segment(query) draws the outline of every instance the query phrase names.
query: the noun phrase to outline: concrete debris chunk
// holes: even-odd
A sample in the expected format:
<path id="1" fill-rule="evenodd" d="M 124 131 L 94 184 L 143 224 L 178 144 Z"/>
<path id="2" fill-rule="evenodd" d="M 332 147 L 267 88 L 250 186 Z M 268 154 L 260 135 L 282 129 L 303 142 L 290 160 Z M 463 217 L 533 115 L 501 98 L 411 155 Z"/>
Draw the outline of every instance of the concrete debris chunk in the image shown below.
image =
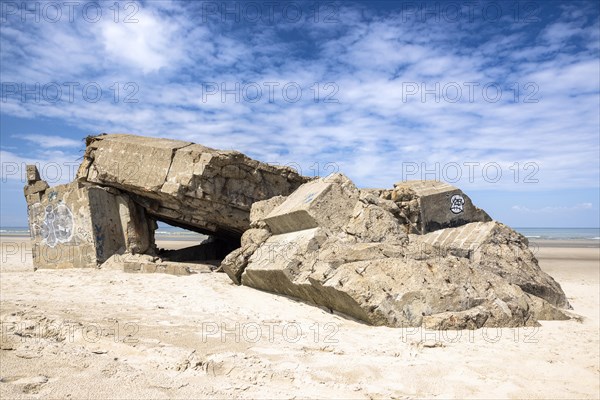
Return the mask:
<path id="1" fill-rule="evenodd" d="M 396 202 L 406 218 L 410 223 L 412 233 L 423 234 L 445 228 L 456 227 L 472 222 L 484 222 L 491 221 L 491 217 L 484 211 L 474 206 L 470 198 L 459 189 L 446 183 L 430 180 L 432 181 L 408 181 L 396 183 L 391 194 L 391 199 Z"/>
<path id="2" fill-rule="evenodd" d="M 113 255 L 100 266 L 101 269 L 117 270 L 121 270 L 128 273 L 163 273 L 173 275 L 182 276 L 200 273 L 212 273 L 213 269 L 211 264 L 197 263 L 172 262 L 163 260 L 157 257 L 148 256 L 137 254 L 126 254 L 122 255 Z"/>
<path id="3" fill-rule="evenodd" d="M 264 218 L 272 233 L 279 234 L 314 228 L 321 226 L 333 230 L 340 229 L 349 220 L 355 204 L 358 199 L 358 190 L 350 180 L 341 174 L 334 174 L 329 177 L 320 179 L 304 184 L 290 195 L 279 205 Z"/>
<path id="4" fill-rule="evenodd" d="M 512 284 L 518 285 L 522 290 L 548 301 L 552 305 L 569 309 L 570 307 L 565 295 L 560 286 L 553 278 L 541 270 L 533 253 L 529 248 L 527 239 L 505 225 L 496 221 L 471 223 L 457 228 L 448 228 L 424 235 L 411 235 L 411 250 L 416 258 L 440 258 L 450 255 L 468 259 L 479 267 L 498 275 Z"/>
<path id="5" fill-rule="evenodd" d="M 27 181 L 28 185 L 30 185 L 38 181 L 42 181 L 40 176 L 39 171 L 36 165 L 27 165 L 26 168 Z"/>

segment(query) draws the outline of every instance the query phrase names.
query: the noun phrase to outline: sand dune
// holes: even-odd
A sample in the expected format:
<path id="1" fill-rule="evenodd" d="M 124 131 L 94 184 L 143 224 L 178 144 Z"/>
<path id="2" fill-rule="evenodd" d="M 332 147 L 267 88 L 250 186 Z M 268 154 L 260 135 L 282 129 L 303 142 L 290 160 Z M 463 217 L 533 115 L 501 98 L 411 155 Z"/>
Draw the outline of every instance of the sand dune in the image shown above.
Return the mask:
<path id="1" fill-rule="evenodd" d="M 225 274 L 210 273 L 181 277 L 159 274 L 133 274 L 102 270 L 39 270 L 34 273 L 26 239 L 2 238 L 1 294 L 0 398 L 183 398 L 412 398 L 417 397 L 438 398 L 600 398 L 599 310 L 600 254 L 599 246 L 584 248 L 552 247 L 552 243 L 540 244 L 536 251 L 542 267 L 562 285 L 576 313 L 584 320 L 543 322 L 540 328 L 492 329 L 444 332 L 369 326 L 287 298 L 233 285 Z M 187 244 L 169 240 L 158 245 L 171 248 Z"/>

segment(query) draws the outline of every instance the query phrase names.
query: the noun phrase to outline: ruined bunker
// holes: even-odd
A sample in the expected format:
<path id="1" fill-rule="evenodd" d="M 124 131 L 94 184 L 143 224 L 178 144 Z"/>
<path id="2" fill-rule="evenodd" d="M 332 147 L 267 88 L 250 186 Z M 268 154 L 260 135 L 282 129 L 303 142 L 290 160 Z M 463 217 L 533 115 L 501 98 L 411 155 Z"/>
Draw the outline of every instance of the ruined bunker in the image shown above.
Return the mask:
<path id="1" fill-rule="evenodd" d="M 288 296 L 376 325 L 401 326 L 423 326 L 434 329 L 472 329 L 487 326 L 514 326 L 535 325 L 539 319 L 568 319 L 570 306 L 559 284 L 541 270 L 524 237 L 492 218 L 459 189 L 438 181 L 412 181 L 396 183 L 392 189 L 359 189 L 342 173 L 310 180 L 291 169 L 262 163 L 235 151 L 221 151 L 188 142 L 120 134 L 88 137 L 84 157 L 74 182 L 50 188 L 33 166 L 28 166 L 26 192 L 35 268 L 115 268 L 130 272 L 165 272 L 179 275 L 217 271 L 225 272 L 234 283 Z M 181 250 L 158 250 L 154 238 L 157 220 L 211 236 L 207 241 Z"/>

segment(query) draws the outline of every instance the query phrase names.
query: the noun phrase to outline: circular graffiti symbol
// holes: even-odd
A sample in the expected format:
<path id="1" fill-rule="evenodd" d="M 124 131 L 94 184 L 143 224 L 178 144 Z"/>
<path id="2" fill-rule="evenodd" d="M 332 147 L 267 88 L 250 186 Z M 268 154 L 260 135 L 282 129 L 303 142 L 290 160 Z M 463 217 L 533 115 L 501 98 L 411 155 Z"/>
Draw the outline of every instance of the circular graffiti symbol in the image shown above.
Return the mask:
<path id="1" fill-rule="evenodd" d="M 463 197 L 463 196 L 457 194 L 452 196 L 450 202 L 451 204 L 450 209 L 452 213 L 457 214 L 458 214 L 464 211 L 464 207 L 465 201 Z"/>

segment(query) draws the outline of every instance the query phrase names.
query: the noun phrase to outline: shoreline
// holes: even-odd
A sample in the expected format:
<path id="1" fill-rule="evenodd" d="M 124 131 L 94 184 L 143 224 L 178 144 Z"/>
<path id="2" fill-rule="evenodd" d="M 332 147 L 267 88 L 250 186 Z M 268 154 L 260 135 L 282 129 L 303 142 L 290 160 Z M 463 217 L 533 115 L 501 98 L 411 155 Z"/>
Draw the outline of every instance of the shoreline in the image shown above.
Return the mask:
<path id="1" fill-rule="evenodd" d="M 539 247 L 546 247 L 569 248 L 596 248 L 600 249 L 600 240 L 590 239 L 528 239 L 530 247 L 535 247 L 536 245 Z"/>

